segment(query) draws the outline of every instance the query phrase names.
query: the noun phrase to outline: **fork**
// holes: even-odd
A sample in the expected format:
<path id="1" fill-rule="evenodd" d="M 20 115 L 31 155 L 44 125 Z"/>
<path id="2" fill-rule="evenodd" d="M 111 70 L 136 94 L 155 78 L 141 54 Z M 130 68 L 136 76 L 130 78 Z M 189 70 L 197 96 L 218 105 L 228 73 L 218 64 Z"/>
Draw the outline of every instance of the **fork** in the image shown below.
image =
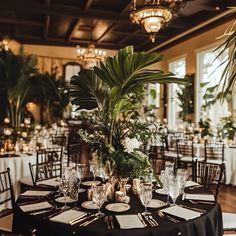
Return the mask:
<path id="1" fill-rule="evenodd" d="M 162 212 L 161 211 L 157 211 L 158 215 L 162 218 L 164 218 L 176 223 L 181 222 L 179 220 L 175 219 L 170 216 L 166 215 Z"/>
<path id="2" fill-rule="evenodd" d="M 198 201 L 197 199 L 197 201 L 189 199 L 189 203 L 190 202 L 194 204 L 213 204 L 211 205 L 215 204 L 215 202 L 205 201 L 200 201 L 202 200 Z"/>
<path id="3" fill-rule="evenodd" d="M 150 215 L 149 218 L 155 225 L 156 226 L 158 226 L 158 224 L 156 220 L 154 219 L 152 215 Z"/>
<path id="4" fill-rule="evenodd" d="M 107 229 L 110 229 L 111 228 L 109 222 L 109 217 L 107 216 L 105 216 L 104 221 L 107 225 Z"/>
<path id="5" fill-rule="evenodd" d="M 112 229 L 114 229 L 113 218 L 113 216 L 112 215 L 108 217 L 110 224 Z"/>

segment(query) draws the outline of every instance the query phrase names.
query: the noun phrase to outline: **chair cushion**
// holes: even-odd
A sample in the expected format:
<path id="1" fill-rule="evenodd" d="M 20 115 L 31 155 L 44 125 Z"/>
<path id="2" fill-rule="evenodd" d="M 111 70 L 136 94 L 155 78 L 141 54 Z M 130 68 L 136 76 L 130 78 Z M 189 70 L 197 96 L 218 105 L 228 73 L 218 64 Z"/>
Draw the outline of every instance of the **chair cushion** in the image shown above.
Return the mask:
<path id="1" fill-rule="evenodd" d="M 175 158 L 179 157 L 178 156 L 176 152 L 172 152 L 168 151 L 170 152 L 165 152 L 164 155 L 166 157 Z M 182 157 L 181 153 L 179 156 L 180 157 Z"/>
<path id="2" fill-rule="evenodd" d="M 1 218 L 0 219 L 0 230 L 2 230 L 8 232 L 12 232 L 12 226 L 13 218 L 13 214 L 10 214 Z"/>
<path id="3" fill-rule="evenodd" d="M 187 162 L 192 162 L 192 157 L 190 156 L 184 156 L 180 158 L 180 161 Z"/>
<path id="4" fill-rule="evenodd" d="M 223 227 L 225 231 L 225 229 L 230 230 L 236 230 L 236 213 L 227 213 L 223 212 L 222 214 L 223 220 Z"/>
<path id="5" fill-rule="evenodd" d="M 213 159 L 209 159 L 208 158 L 207 163 L 214 164 L 220 164 L 218 165 L 222 164 L 222 161 L 222 160 Z M 226 161 L 223 162 L 224 164 L 225 162 Z"/>

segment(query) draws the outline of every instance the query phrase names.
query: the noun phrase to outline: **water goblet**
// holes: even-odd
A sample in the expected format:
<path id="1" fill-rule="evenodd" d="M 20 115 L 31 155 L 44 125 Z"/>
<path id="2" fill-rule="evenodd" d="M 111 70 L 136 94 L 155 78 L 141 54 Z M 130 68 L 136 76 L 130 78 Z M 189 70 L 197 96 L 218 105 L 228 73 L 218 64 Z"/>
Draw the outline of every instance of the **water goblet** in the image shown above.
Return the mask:
<path id="1" fill-rule="evenodd" d="M 180 186 L 180 193 L 184 193 L 184 190 L 185 186 L 188 176 L 187 169 L 177 169 L 177 176 Z"/>
<path id="2" fill-rule="evenodd" d="M 68 193 L 69 193 L 71 185 L 70 180 L 65 178 L 60 178 L 59 181 L 59 188 L 60 192 L 64 195 L 64 201 L 65 205 L 60 209 L 64 209 L 65 210 L 69 208 L 66 204 L 66 198 Z"/>
<path id="3" fill-rule="evenodd" d="M 147 207 L 150 202 L 151 202 L 152 196 L 152 184 L 148 183 L 143 183 L 142 185 L 141 183 L 140 195 L 140 199 L 145 208 L 145 210 L 142 214 L 142 215 L 147 216 L 147 215 L 151 215 L 151 213 L 147 211 Z"/>
<path id="4" fill-rule="evenodd" d="M 84 192 L 84 189 L 80 188 L 81 183 L 83 178 L 85 177 L 87 169 L 87 166 L 84 164 L 77 164 L 77 169 L 76 167 L 77 172 L 77 176 L 79 180 L 78 185 L 78 193 Z"/>
<path id="5" fill-rule="evenodd" d="M 180 193 L 180 185 L 177 177 L 173 177 L 172 179 L 171 177 L 169 188 L 169 194 L 172 199 L 173 203 L 173 205 L 176 205 L 176 200 Z"/>
<path id="6" fill-rule="evenodd" d="M 168 174 L 173 174 L 174 172 L 174 162 L 166 161 L 165 164 L 165 170 L 167 173 Z"/>
<path id="7" fill-rule="evenodd" d="M 101 213 L 101 207 L 104 203 L 106 199 L 106 190 L 104 186 L 100 186 L 101 185 L 97 186 L 93 186 L 92 189 L 93 192 L 92 197 L 93 202 L 98 206 L 98 213 L 96 214 L 97 218 L 98 216 L 99 218 L 104 216 L 105 215 L 102 211 Z"/>
<path id="8" fill-rule="evenodd" d="M 90 171 L 92 172 L 94 181 L 95 183 L 95 178 L 98 173 L 99 169 L 97 165 L 92 161 L 89 161 L 90 167 Z"/>

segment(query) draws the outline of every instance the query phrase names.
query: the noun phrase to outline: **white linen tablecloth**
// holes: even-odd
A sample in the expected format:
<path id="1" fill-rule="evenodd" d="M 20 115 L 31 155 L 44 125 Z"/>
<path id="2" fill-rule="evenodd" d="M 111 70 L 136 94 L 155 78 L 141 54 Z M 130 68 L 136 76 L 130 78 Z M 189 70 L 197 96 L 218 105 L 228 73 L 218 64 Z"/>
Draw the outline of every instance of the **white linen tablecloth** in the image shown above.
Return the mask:
<path id="1" fill-rule="evenodd" d="M 0 157 L 0 171 L 5 171 L 8 167 L 10 168 L 10 172 L 13 189 L 14 189 L 15 197 L 16 198 L 19 196 L 20 192 L 20 185 L 19 180 L 24 177 L 26 176 L 30 176 L 29 162 L 30 163 L 35 164 L 36 160 L 36 153 L 32 153 L 32 155 L 22 154 L 21 153 L 19 157 Z M 11 207 L 11 203 L 7 203 L 0 206 L 0 212 L 3 208 L 4 209 L 7 207 Z"/>

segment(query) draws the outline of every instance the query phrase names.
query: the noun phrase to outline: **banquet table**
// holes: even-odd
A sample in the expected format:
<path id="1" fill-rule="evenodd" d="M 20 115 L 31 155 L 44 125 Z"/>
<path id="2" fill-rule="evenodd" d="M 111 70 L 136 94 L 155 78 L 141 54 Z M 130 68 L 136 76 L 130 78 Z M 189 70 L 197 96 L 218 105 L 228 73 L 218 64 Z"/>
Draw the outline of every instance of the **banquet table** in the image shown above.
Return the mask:
<path id="1" fill-rule="evenodd" d="M 144 228 L 121 229 L 114 215 L 127 215 L 141 213 L 145 210 L 137 196 L 130 192 L 129 195 L 131 198 L 130 204 L 131 208 L 127 211 L 120 213 L 116 213 L 106 210 L 105 206 L 111 202 L 106 202 L 102 208 L 102 212 L 106 215 L 113 215 L 114 221 L 114 229 L 108 229 L 103 217 L 84 227 L 77 224 L 72 226 L 68 224 L 52 222 L 48 217 L 48 212 L 40 215 L 32 215 L 21 210 L 18 205 L 14 219 L 14 228 L 21 231 L 27 227 L 37 229 L 37 235 L 57 235 L 55 236 L 66 235 L 93 236 L 133 236 L 131 235 L 140 236 L 162 235 L 165 236 L 177 236 L 181 235 L 188 236 L 222 236 L 223 234 L 222 218 L 220 205 L 216 202 L 212 204 L 199 204 L 197 205 L 193 204 L 187 200 L 182 200 L 181 195 L 177 200 L 177 204 L 181 204 L 190 207 L 198 207 L 207 211 L 201 215 L 202 216 L 186 221 L 181 221 L 177 223 L 159 217 L 156 209 L 148 208 L 159 225 L 151 228 L 150 225 Z M 87 200 L 87 193 L 79 193 L 79 199 L 77 203 L 71 205 L 71 207 L 81 207 L 81 203 Z M 166 195 L 154 193 L 153 198 L 166 201 Z M 189 190 L 191 193 L 195 192 L 209 193 L 209 191 L 199 187 L 197 190 Z M 29 201 L 29 199 L 20 197 L 17 201 L 17 204 L 21 204 Z M 95 213 L 97 212 L 94 210 L 88 210 L 83 208 L 80 210 L 88 212 Z M 55 204 L 52 196 L 51 200 L 48 196 L 47 199 L 50 203 Z"/>
<path id="2" fill-rule="evenodd" d="M 10 168 L 10 172 L 12 184 L 16 198 L 19 196 L 20 192 L 20 186 L 19 181 L 22 177 L 29 176 L 30 176 L 29 163 L 35 164 L 36 160 L 36 153 L 18 153 L 14 156 L 6 157 L 1 156 L 0 159 L 0 171 L 4 171 L 8 168 Z M 0 211 L 6 207 L 10 207 L 9 203 L 7 203 L 0 206 Z"/>
<path id="3" fill-rule="evenodd" d="M 226 175 L 225 178 L 226 182 L 224 183 L 229 184 L 236 185 L 236 146 L 225 146 L 224 150 L 225 168 Z M 204 144 L 194 144 L 195 151 L 195 155 L 200 157 L 204 157 Z"/>

